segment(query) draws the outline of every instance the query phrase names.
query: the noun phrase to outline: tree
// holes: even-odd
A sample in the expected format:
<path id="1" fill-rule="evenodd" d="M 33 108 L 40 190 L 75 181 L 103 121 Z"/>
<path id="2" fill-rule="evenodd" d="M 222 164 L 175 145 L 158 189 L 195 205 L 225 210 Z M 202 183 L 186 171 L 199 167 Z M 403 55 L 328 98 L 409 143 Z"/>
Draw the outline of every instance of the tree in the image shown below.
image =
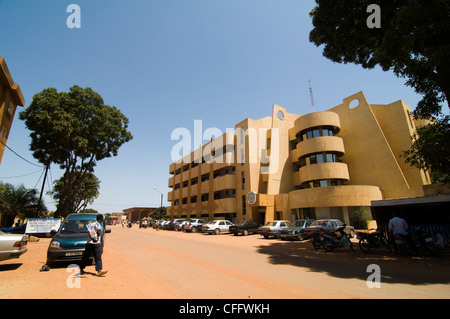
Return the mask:
<path id="1" fill-rule="evenodd" d="M 73 213 L 77 213 L 81 211 L 86 210 L 86 206 L 93 203 L 94 201 L 99 195 L 100 182 L 96 176 L 92 173 L 88 172 L 86 176 L 80 185 L 79 190 L 72 198 L 71 202 L 67 204 L 67 211 Z M 49 193 L 57 203 L 66 198 L 69 197 L 69 191 L 64 181 L 64 177 L 60 179 L 55 181 L 54 184 L 53 191 L 49 192 Z M 78 183 L 77 182 L 78 174 L 75 174 L 74 184 Z"/>
<path id="2" fill-rule="evenodd" d="M 93 171 L 98 161 L 117 155 L 121 145 L 131 140 L 133 135 L 127 130 L 129 120 L 114 106 L 105 105 L 101 96 L 90 88 L 82 88 L 76 85 L 67 92 L 59 92 L 54 88 L 48 88 L 35 95 L 29 107 L 19 114 L 19 118 L 25 121 L 25 124 L 30 131 L 31 142 L 30 149 L 37 160 L 46 166 L 54 162 L 64 171 L 61 181 L 67 191 L 65 197 L 60 199 L 55 212 L 55 217 L 63 216 L 70 213 L 70 206 L 76 194 L 80 192 L 85 178 Z"/>
<path id="3" fill-rule="evenodd" d="M 446 121 L 438 121 L 418 128 L 417 131 L 413 137 L 413 143 L 411 149 L 403 152 L 401 156 L 405 158 L 405 161 L 415 167 L 429 171 L 433 183 L 450 183 L 450 148 L 448 147 L 450 144 L 450 124 Z"/>
<path id="4" fill-rule="evenodd" d="M 330 0 L 316 0 L 317 5 L 310 13 L 314 27 L 310 34 L 310 41 L 317 46 L 324 45 L 323 53 L 326 58 L 338 63 L 354 63 L 368 69 L 379 66 L 385 71 L 391 70 L 399 77 L 407 79 L 406 85 L 413 87 L 417 93 L 423 96 L 414 111 L 415 118 L 433 119 L 434 128 L 429 127 L 419 130 L 414 138 L 414 146 L 402 154 L 410 164 L 418 168 L 428 168 L 435 171 L 431 174 L 442 176 L 448 175 L 450 144 L 448 136 L 449 117 L 443 114 L 442 109 L 444 101 L 450 109 L 450 0 L 355 0 L 338 1 Z M 367 8 L 375 2 L 381 10 L 381 28 L 370 28 L 367 20 L 371 15 Z M 436 149 L 423 149 L 428 145 L 439 145 Z M 448 171 L 439 171 L 445 167 Z"/>
<path id="5" fill-rule="evenodd" d="M 37 189 L 27 189 L 23 184 L 17 187 L 13 185 L 0 183 L 0 211 L 3 215 L 5 217 L 1 219 L 2 227 L 8 227 L 12 225 L 16 216 L 23 218 L 32 217 L 36 217 L 39 200 Z M 47 209 L 42 202 L 40 205 L 40 211 L 47 211 Z"/>
<path id="6" fill-rule="evenodd" d="M 425 117 L 441 115 L 442 102 L 447 101 L 449 108 L 450 86 L 450 2 L 446 0 L 356 0 L 337 1 L 331 0 L 316 0 L 317 5 L 310 14 L 314 28 L 310 33 L 310 41 L 317 46 L 324 45 L 323 55 L 334 62 L 359 64 L 364 68 L 371 69 L 378 65 L 385 71 L 392 70 L 397 76 L 408 79 L 406 84 L 414 88 L 417 93 L 423 95 L 423 99 L 419 102 L 416 113 Z M 371 3 L 379 3 L 381 10 L 381 28 L 369 28 L 367 24 L 368 13 L 367 9 Z"/>

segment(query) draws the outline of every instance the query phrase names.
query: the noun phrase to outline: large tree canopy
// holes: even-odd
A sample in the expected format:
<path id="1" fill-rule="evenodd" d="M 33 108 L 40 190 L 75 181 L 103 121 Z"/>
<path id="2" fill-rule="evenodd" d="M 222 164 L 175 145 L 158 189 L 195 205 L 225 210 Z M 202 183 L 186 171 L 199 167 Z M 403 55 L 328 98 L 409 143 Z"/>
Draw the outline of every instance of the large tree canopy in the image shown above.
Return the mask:
<path id="1" fill-rule="evenodd" d="M 406 150 L 402 155 L 411 165 L 421 169 L 429 169 L 435 181 L 450 182 L 450 133 L 449 116 L 443 113 L 442 107 L 445 101 L 450 108 L 450 0 L 445 0 L 316 0 L 317 5 L 310 13 L 314 27 L 310 34 L 310 41 L 319 46 L 324 45 L 323 56 L 337 63 L 354 63 L 368 69 L 379 66 L 385 71 L 391 70 L 399 77 L 406 78 L 406 84 L 414 88 L 417 93 L 423 96 L 414 111 L 416 118 L 433 119 L 432 123 L 422 128 L 413 136 L 414 144 L 410 150 Z M 374 15 L 371 4 L 378 4 L 380 11 L 381 26 L 373 28 L 367 21 Z"/>
<path id="2" fill-rule="evenodd" d="M 433 116 L 437 117 L 441 115 L 442 102 L 450 100 L 450 1 L 446 0 L 347 0 L 343 1 L 327 0 L 316 0 L 318 5 L 312 10 L 310 14 L 314 28 L 310 33 L 310 41 L 318 46 L 324 45 L 323 55 L 334 62 L 359 64 L 365 68 L 374 68 L 377 64 L 385 71 L 392 70 L 396 75 L 407 79 L 406 84 L 414 88 L 417 93 L 424 96 L 414 113 L 419 116 L 426 117 Z M 381 28 L 368 28 L 367 19 L 371 16 L 367 11 L 370 4 L 378 4 L 381 10 Z"/>
<path id="3" fill-rule="evenodd" d="M 20 119 L 25 121 L 26 126 L 31 132 L 31 141 L 30 148 L 33 152 L 33 156 L 40 162 L 45 165 L 56 163 L 64 172 L 61 182 L 67 191 L 67 196 L 60 199 L 54 216 L 58 216 L 70 213 L 69 208 L 75 195 L 81 190 L 82 184 L 88 173 L 92 173 L 98 161 L 113 156 L 117 156 L 120 146 L 133 138 L 128 129 L 128 119 L 114 106 L 105 105 L 101 96 L 90 88 L 82 88 L 76 85 L 71 87 L 69 92 L 59 92 L 54 88 L 48 88 L 35 95 L 29 107 L 20 113 Z"/>

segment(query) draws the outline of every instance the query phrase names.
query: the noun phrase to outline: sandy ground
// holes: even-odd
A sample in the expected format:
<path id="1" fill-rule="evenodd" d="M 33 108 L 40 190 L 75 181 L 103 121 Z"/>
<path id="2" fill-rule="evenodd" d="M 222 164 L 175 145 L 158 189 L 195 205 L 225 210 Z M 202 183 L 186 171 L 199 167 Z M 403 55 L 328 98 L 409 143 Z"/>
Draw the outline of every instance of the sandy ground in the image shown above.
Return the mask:
<path id="1" fill-rule="evenodd" d="M 79 270 L 63 265 L 46 272 L 39 272 L 46 261 L 46 252 L 50 239 L 42 238 L 37 242 L 30 242 L 26 253 L 18 259 L 0 262 L 0 299 L 42 298 L 49 299 L 107 298 L 136 299 L 291 299 L 314 298 L 450 298 L 450 256 L 398 256 L 391 254 L 372 253 L 352 252 L 348 248 L 329 253 L 314 250 L 309 242 L 287 242 L 274 239 L 264 239 L 258 235 L 245 236 L 195 234 L 170 231 L 156 231 L 152 229 L 126 228 L 111 226 L 112 232 L 108 235 L 103 257 L 104 269 L 109 271 L 104 278 L 94 276 L 94 266 L 85 268 L 89 273 L 74 278 Z M 371 264 L 378 265 L 381 272 L 381 288 L 371 288 L 367 287 L 367 279 L 372 273 L 366 269 Z"/>

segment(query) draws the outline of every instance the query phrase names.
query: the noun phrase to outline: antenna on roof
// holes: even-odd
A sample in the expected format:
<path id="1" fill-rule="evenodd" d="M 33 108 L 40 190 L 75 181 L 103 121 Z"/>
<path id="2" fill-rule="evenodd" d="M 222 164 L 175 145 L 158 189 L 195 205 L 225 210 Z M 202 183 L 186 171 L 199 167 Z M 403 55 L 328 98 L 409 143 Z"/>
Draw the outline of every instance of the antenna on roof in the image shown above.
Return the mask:
<path id="1" fill-rule="evenodd" d="M 315 112 L 315 108 L 314 101 L 313 93 L 311 85 L 311 80 L 308 80 L 309 84 L 310 97 L 311 101 L 312 107 L 313 112 Z"/>

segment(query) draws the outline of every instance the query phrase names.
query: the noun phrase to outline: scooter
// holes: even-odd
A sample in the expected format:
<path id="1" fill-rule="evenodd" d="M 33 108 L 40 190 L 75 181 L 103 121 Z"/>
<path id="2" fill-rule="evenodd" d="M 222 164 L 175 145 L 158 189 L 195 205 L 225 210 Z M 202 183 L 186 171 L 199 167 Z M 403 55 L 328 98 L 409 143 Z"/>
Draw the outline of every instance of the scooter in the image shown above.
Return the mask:
<path id="1" fill-rule="evenodd" d="M 345 225 L 340 227 L 334 232 L 330 233 L 323 233 L 323 240 L 322 244 L 325 250 L 329 252 L 330 252 L 337 248 L 342 248 L 348 246 L 353 251 L 355 250 L 348 236 L 344 231 Z M 336 232 L 341 234 L 340 238 L 336 233 Z"/>
<path id="2" fill-rule="evenodd" d="M 440 251 L 448 249 L 449 245 L 449 241 L 443 234 L 442 230 L 437 230 L 435 233 L 436 242 L 435 245 L 437 250 Z"/>
<path id="3" fill-rule="evenodd" d="M 323 242 L 324 238 L 322 234 L 324 232 L 315 232 L 311 234 L 311 236 L 310 241 L 315 249 L 318 250 L 323 246 Z"/>
<path id="4" fill-rule="evenodd" d="M 436 245 L 434 240 L 431 235 L 427 233 L 423 230 L 423 226 L 421 224 L 416 230 L 415 245 L 417 249 L 421 249 L 421 250 L 429 252 L 433 252 L 436 251 Z"/>

